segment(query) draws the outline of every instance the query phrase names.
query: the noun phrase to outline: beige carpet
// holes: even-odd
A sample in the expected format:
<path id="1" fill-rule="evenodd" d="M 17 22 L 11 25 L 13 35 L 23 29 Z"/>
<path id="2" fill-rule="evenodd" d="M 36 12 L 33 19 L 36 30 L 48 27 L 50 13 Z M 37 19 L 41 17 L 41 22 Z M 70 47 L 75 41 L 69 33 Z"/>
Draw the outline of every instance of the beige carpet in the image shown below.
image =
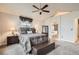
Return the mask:
<path id="1" fill-rule="evenodd" d="M 62 41 L 58 42 L 60 41 L 56 42 L 56 48 L 47 54 L 48 55 L 79 55 L 79 45 L 77 44 L 72 43 L 64 41 Z M 11 54 L 16 55 L 25 55 L 25 53 L 22 48 L 21 46 L 16 44 L 17 45 L 14 45 L 10 47 L 10 46 L 7 48 L 2 47 L 4 48 L 2 49 L 0 49 L 0 54 L 3 55 L 1 54 L 8 55 L 13 55 Z"/>
<path id="2" fill-rule="evenodd" d="M 46 55 L 79 55 L 79 45 L 74 43 L 63 41 L 59 42 L 56 42 L 56 48 Z"/>
<path id="3" fill-rule="evenodd" d="M 23 48 L 20 44 L 13 44 L 13 45 L 2 47 L 0 49 L 0 55 L 26 55 L 26 54 Z"/>

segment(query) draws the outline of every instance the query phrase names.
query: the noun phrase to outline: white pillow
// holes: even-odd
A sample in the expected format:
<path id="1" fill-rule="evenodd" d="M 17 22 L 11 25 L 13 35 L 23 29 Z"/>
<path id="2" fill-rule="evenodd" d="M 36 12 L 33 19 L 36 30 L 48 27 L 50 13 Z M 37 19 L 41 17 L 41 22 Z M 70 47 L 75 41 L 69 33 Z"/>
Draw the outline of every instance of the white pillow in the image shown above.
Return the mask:
<path id="1" fill-rule="evenodd" d="M 32 34 L 32 31 L 27 31 L 27 34 Z"/>

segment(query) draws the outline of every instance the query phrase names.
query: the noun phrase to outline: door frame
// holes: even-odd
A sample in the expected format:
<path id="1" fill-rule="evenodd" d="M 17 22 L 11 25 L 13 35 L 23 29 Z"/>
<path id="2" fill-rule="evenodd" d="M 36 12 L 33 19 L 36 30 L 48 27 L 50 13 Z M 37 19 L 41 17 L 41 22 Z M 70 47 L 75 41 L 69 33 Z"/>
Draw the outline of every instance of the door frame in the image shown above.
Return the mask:
<path id="1" fill-rule="evenodd" d="M 79 17 L 75 19 L 74 24 L 74 41 L 76 44 L 79 39 L 78 38 L 78 30 L 79 32 L 78 27 L 78 23 Z"/>

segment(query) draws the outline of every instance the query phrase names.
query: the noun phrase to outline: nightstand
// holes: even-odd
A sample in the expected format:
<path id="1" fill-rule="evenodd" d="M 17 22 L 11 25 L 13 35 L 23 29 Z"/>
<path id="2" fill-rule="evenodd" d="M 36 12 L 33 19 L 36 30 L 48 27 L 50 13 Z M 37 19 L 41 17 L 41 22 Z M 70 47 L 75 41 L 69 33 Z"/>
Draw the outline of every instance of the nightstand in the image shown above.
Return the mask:
<path id="1" fill-rule="evenodd" d="M 7 45 L 11 45 L 14 44 L 19 43 L 19 37 L 17 36 L 8 36 L 7 39 Z"/>

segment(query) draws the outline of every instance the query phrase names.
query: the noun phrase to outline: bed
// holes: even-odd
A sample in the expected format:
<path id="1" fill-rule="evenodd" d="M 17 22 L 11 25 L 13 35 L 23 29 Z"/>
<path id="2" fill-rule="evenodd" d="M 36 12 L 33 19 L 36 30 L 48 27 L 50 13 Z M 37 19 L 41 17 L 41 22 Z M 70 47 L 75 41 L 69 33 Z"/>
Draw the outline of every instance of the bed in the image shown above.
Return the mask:
<path id="1" fill-rule="evenodd" d="M 1 48 L 0 49 L 0 54 L 11 55 L 18 55 L 21 54 L 19 55 L 29 54 L 30 50 L 31 52 L 32 47 L 31 46 L 37 45 L 45 42 L 48 41 L 46 34 L 36 33 L 32 33 L 30 34 L 20 34 L 19 37 L 20 43 L 16 44 L 14 44 Z M 3 41 L 1 41 L 0 45 L 2 46 L 3 45 L 7 45 L 7 38 L 6 40 L 7 36 L 11 36 L 12 35 L 5 34 L 1 36 L 3 38 L 0 38 L 1 39 L 3 39 Z"/>
<path id="2" fill-rule="evenodd" d="M 22 34 L 22 35 L 20 35 L 20 37 L 24 37 L 26 39 L 28 38 L 30 41 L 31 42 L 31 45 L 37 45 L 37 44 L 40 44 L 48 41 L 48 38 L 46 34 L 41 34 L 41 33 L 33 33 L 33 34 Z M 22 39 L 22 38 L 21 38 Z M 22 41 L 23 41 L 23 40 Z"/>

